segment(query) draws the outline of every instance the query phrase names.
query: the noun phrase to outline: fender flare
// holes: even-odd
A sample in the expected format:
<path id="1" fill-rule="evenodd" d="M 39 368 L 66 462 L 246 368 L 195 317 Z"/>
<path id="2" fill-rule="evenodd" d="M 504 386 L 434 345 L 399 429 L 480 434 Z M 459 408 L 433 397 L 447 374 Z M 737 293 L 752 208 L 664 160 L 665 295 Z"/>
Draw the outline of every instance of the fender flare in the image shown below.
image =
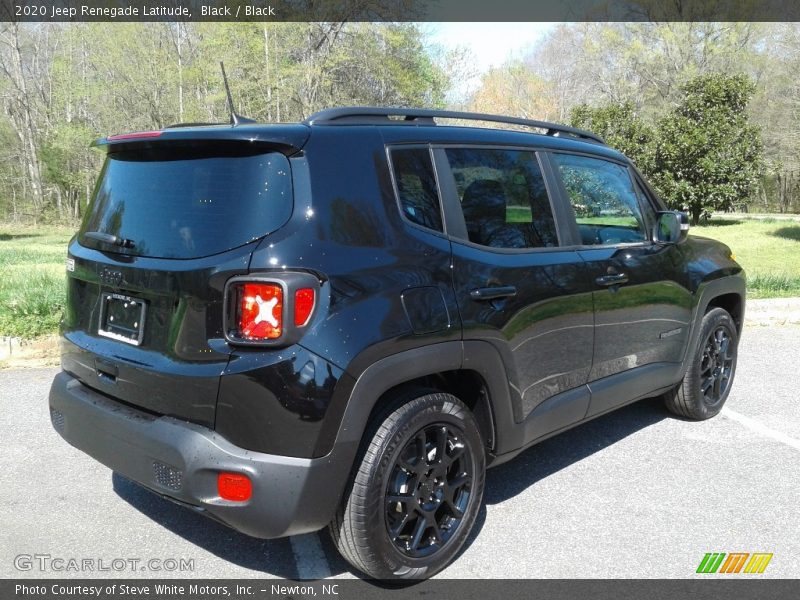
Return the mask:
<path id="1" fill-rule="evenodd" d="M 404 351 L 384 357 L 367 367 L 356 379 L 340 422 L 334 445 L 359 445 L 368 425 L 369 417 L 381 397 L 389 390 L 408 381 L 442 372 L 464 369 L 477 372 L 486 384 L 488 395 L 487 399 L 495 449 L 505 449 L 509 444 L 509 435 L 514 428 L 514 422 L 506 370 L 498 351 L 488 342 L 475 340 L 436 343 Z"/>
<path id="2" fill-rule="evenodd" d="M 700 332 L 700 325 L 709 305 L 713 299 L 726 294 L 737 294 L 742 300 L 741 312 L 742 326 L 744 321 L 746 298 L 746 282 L 743 276 L 727 276 L 716 279 L 704 281 L 698 286 L 697 299 L 693 316 L 690 335 L 685 351 L 681 371 L 682 377 L 688 368 L 693 356 L 693 350 L 697 345 Z"/>

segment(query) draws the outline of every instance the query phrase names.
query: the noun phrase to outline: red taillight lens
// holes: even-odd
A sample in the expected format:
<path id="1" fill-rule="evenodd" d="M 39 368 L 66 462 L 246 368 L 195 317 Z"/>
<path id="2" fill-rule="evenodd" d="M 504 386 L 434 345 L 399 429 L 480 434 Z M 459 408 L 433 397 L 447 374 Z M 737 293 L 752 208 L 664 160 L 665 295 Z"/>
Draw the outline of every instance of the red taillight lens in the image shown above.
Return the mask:
<path id="1" fill-rule="evenodd" d="M 294 322 L 295 326 L 300 327 L 305 326 L 308 322 L 314 306 L 315 300 L 315 290 L 311 288 L 302 288 L 295 291 L 294 312 Z"/>
<path id="2" fill-rule="evenodd" d="M 249 500 L 252 496 L 252 482 L 247 476 L 237 473 L 227 473 L 223 472 L 218 474 L 218 493 L 220 497 L 226 500 L 243 502 Z"/>
<path id="3" fill-rule="evenodd" d="M 281 336 L 283 329 L 283 291 L 280 285 L 269 283 L 262 283 L 255 282 L 242 284 L 242 292 L 239 310 L 239 335 L 243 338 L 249 340 L 264 340 L 275 339 Z"/>

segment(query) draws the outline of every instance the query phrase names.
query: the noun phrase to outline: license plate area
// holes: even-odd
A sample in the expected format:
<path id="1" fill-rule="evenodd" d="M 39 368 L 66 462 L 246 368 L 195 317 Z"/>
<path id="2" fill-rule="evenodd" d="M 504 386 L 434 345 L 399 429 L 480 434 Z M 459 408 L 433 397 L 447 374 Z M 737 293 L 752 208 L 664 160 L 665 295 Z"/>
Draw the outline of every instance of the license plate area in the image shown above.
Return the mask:
<path id="1" fill-rule="evenodd" d="M 100 320 L 98 330 L 99 335 L 134 345 L 140 345 L 143 338 L 146 309 L 146 304 L 143 300 L 125 295 L 107 292 L 102 294 L 101 301 Z"/>

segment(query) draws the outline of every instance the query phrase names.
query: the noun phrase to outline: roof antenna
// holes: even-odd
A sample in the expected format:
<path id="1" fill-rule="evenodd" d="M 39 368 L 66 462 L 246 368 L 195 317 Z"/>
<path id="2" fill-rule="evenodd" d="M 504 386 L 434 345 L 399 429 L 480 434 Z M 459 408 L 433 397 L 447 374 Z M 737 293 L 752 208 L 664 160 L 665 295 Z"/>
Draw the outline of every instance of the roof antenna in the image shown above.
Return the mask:
<path id="1" fill-rule="evenodd" d="M 227 96 L 228 103 L 231 115 L 231 123 L 234 127 L 240 124 L 255 123 L 257 122 L 253 119 L 252 119 L 238 115 L 235 111 L 234 105 L 225 70 L 223 61 L 220 61 L 220 65 L 222 72 L 223 80 Z"/>

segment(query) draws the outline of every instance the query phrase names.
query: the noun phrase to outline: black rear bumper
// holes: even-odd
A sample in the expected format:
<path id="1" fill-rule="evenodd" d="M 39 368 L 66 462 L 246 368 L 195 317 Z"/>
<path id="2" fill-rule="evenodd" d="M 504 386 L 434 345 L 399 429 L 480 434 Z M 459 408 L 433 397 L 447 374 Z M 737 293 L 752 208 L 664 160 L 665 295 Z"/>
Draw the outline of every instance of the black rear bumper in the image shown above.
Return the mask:
<path id="1" fill-rule="evenodd" d="M 328 456 L 314 459 L 289 457 L 253 452 L 237 447 L 209 428 L 167 417 L 158 417 L 133 409 L 89 388 L 67 373 L 63 372 L 56 376 L 51 388 L 49 399 L 52 425 L 66 441 L 122 475 L 156 492 L 204 513 L 243 533 L 260 538 L 273 538 L 320 530 L 332 519 L 348 476 L 355 448 L 337 446 Z M 249 476 L 253 484 L 252 498 L 245 502 L 232 502 L 220 498 L 217 492 L 217 474 L 222 471 L 243 473 Z"/>

